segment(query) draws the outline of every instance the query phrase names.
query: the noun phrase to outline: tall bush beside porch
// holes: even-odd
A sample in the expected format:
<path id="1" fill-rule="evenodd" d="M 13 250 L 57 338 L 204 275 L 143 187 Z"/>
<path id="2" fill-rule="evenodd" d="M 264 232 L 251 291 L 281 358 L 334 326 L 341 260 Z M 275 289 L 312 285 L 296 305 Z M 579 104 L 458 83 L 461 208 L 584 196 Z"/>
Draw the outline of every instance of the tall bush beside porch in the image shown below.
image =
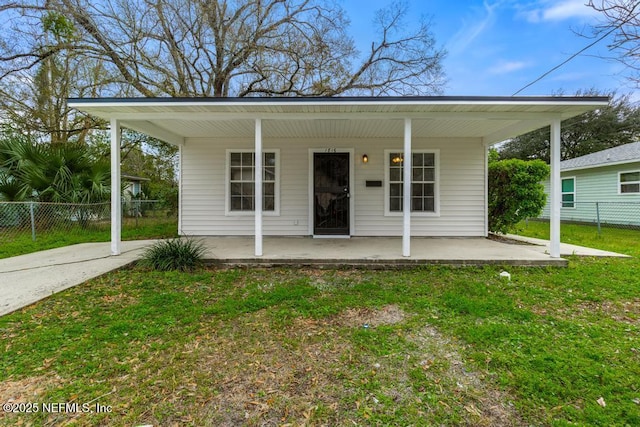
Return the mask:
<path id="1" fill-rule="evenodd" d="M 519 222 L 530 217 L 537 217 L 542 212 L 546 199 L 542 182 L 549 176 L 550 170 L 549 166 L 540 160 L 525 161 L 518 159 L 509 159 L 507 160 L 490 160 L 488 174 L 488 211 L 489 230 L 493 232 L 507 233 Z"/>

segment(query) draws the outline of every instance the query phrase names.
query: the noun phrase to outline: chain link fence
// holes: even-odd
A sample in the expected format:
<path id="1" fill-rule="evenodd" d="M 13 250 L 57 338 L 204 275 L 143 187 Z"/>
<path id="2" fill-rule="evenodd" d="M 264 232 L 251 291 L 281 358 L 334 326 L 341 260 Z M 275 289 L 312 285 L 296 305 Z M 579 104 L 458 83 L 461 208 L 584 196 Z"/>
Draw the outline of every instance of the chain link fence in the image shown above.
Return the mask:
<path id="1" fill-rule="evenodd" d="M 111 206 L 110 202 L 89 204 L 49 203 L 35 202 L 0 202 L 0 243 L 22 240 L 29 240 L 36 241 L 44 236 L 52 237 L 66 235 L 74 233 L 88 234 L 93 233 L 108 233 L 110 229 Z M 162 201 L 154 200 L 125 200 L 122 203 L 123 232 L 128 229 L 170 221 L 177 219 L 177 212 L 174 207 Z"/>
<path id="2" fill-rule="evenodd" d="M 602 226 L 633 229 L 640 229 L 640 202 L 612 202 L 600 201 L 598 202 L 571 202 L 570 206 L 563 206 L 561 209 L 561 221 L 569 223 L 588 224 L 596 226 L 600 234 Z M 549 220 L 548 212 L 538 217 L 541 219 Z"/>

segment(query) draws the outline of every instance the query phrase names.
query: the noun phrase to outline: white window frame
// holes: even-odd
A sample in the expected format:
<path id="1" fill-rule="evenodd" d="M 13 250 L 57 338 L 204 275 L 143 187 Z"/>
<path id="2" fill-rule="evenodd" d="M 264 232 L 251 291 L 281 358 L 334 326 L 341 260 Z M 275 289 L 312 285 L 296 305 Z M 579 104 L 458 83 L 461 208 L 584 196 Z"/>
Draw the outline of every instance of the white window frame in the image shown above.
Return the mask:
<path id="1" fill-rule="evenodd" d="M 133 196 L 138 196 L 141 192 L 141 183 L 138 181 L 134 182 L 132 182 L 132 192 Z"/>
<path id="2" fill-rule="evenodd" d="M 622 171 L 618 172 L 618 195 L 625 196 L 636 196 L 640 195 L 640 192 L 622 192 L 622 185 L 635 184 L 636 184 L 640 185 L 640 181 L 636 181 L 624 182 L 624 184 L 621 180 L 621 176 L 624 174 L 633 173 L 640 173 L 640 170 L 630 170 L 628 171 Z"/>
<path id="3" fill-rule="evenodd" d="M 225 172 L 225 216 L 255 216 L 255 210 L 231 210 L 231 153 L 255 153 L 255 150 L 251 149 L 226 149 Z M 275 172 L 274 195 L 274 211 L 267 211 L 263 209 L 262 216 L 280 216 L 280 149 L 266 149 L 262 150 L 262 154 L 269 153 L 275 154 Z M 263 168 L 265 167 L 264 160 L 263 162 Z"/>
<path id="4" fill-rule="evenodd" d="M 411 154 L 420 154 L 425 153 L 430 154 L 434 154 L 435 169 L 434 174 L 434 212 L 414 211 L 410 212 L 412 217 L 440 217 L 440 149 L 413 149 Z M 404 154 L 402 148 L 396 149 L 384 149 L 384 156 L 385 181 L 384 190 L 384 216 L 403 216 L 403 211 L 390 211 L 390 164 L 389 155 L 392 153 L 399 153 Z"/>
<path id="5" fill-rule="evenodd" d="M 575 176 L 567 176 L 565 177 L 561 177 L 561 209 L 576 209 L 577 201 L 577 180 Z M 573 191 L 571 192 L 566 192 L 562 191 L 562 182 L 565 180 L 569 180 L 569 179 L 573 180 Z M 573 206 L 564 206 L 563 196 L 566 194 L 573 194 L 573 203 L 572 201 Z"/>

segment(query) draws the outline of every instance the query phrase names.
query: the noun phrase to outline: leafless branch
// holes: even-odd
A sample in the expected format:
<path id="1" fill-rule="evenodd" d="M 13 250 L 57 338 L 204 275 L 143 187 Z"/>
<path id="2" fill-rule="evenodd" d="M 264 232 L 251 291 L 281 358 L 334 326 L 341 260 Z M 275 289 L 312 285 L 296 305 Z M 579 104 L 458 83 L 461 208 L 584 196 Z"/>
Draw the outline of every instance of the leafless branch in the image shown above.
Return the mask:
<path id="1" fill-rule="evenodd" d="M 637 85 L 639 76 L 638 72 L 640 69 L 640 3 L 636 0 L 589 0 L 587 5 L 600 13 L 602 19 L 601 23 L 593 28 L 597 36 L 613 34 L 613 38 L 609 43 L 608 47 L 610 51 L 615 53 L 618 59 L 631 70 L 630 80 Z"/>
<path id="2" fill-rule="evenodd" d="M 361 56 L 348 32 L 349 22 L 342 9 L 332 0 L 123 0 L 12 0 L 0 6 L 0 17 L 8 30 L 0 34 L 0 95 L 9 94 L 15 108 L 35 108 L 34 93 L 44 102 L 48 95 L 47 109 L 52 115 L 42 130 L 60 121 L 62 133 L 69 129 L 84 131 L 82 120 L 72 123 L 58 113 L 68 113 L 56 97 L 83 96 L 327 96 L 366 94 L 379 95 L 425 94 L 439 93 L 443 80 L 441 61 L 446 53 L 436 45 L 426 20 L 412 29 L 405 22 L 409 12 L 405 3 L 395 2 L 375 15 L 375 38 Z M 50 16 L 60 16 L 68 25 L 66 35 L 56 34 L 56 29 L 44 29 L 44 19 Z M 56 76 L 56 90 L 43 91 L 36 86 L 38 73 L 43 76 L 38 84 L 45 88 L 55 82 L 45 75 L 50 72 L 56 60 L 60 62 L 56 72 L 69 74 Z"/>

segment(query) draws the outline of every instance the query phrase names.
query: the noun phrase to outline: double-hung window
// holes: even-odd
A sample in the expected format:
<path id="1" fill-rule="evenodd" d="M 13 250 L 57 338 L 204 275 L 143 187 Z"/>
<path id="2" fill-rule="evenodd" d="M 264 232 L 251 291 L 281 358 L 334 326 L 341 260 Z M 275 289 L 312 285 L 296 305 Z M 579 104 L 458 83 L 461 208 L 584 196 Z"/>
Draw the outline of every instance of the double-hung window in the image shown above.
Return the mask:
<path id="1" fill-rule="evenodd" d="M 435 215 L 439 213 L 438 187 L 439 183 L 439 152 L 435 150 L 413 150 L 412 154 L 411 189 L 411 212 L 415 214 Z M 394 214 L 403 212 L 404 183 L 403 185 L 404 167 L 404 155 L 403 151 L 385 150 L 386 192 L 385 198 L 386 214 Z"/>
<path id="2" fill-rule="evenodd" d="M 255 152 L 247 150 L 227 150 L 227 198 L 226 205 L 228 214 L 234 214 L 246 212 L 255 212 L 255 178 L 256 174 L 255 161 Z M 263 191 L 263 212 L 275 214 L 279 213 L 279 196 L 278 192 L 279 176 L 279 161 L 278 150 L 264 150 L 263 154 L 262 183 Z"/>
<path id="3" fill-rule="evenodd" d="M 636 194 L 640 193 L 640 171 L 633 171 L 629 172 L 619 172 L 619 194 Z"/>
<path id="4" fill-rule="evenodd" d="M 564 178 L 561 180 L 562 196 L 562 208 L 575 208 L 575 194 L 576 196 L 575 187 L 575 177 L 571 177 L 569 178 Z"/>

